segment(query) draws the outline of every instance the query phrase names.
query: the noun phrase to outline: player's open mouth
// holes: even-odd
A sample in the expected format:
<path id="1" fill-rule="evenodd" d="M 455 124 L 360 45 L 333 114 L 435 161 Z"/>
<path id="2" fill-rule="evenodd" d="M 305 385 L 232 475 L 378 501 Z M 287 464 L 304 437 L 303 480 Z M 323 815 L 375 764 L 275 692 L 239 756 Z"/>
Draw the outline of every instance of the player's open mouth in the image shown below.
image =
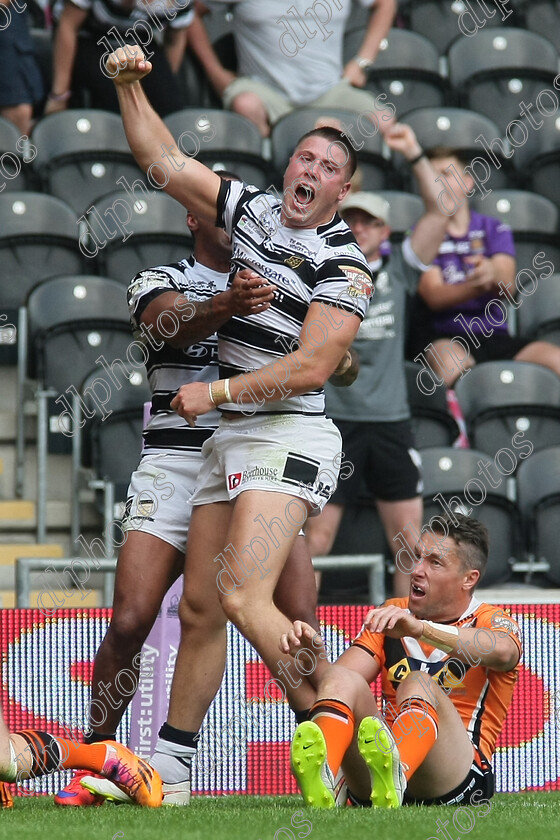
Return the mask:
<path id="1" fill-rule="evenodd" d="M 311 203 L 315 196 L 315 192 L 313 188 L 307 184 L 299 184 L 294 191 L 295 203 L 301 207 L 306 208 Z"/>
<path id="2" fill-rule="evenodd" d="M 411 594 L 415 597 L 422 597 L 426 594 L 424 589 L 415 584 L 411 584 Z"/>

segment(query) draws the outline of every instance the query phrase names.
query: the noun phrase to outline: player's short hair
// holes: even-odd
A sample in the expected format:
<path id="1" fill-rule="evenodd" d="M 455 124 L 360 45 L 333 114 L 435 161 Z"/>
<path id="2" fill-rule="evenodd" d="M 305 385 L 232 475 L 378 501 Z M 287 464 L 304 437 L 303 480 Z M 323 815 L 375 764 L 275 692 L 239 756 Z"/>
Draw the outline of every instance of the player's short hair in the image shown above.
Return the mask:
<path id="1" fill-rule="evenodd" d="M 296 148 L 306 139 L 312 137 L 320 137 L 329 141 L 343 146 L 346 152 L 346 162 L 345 164 L 348 169 L 348 178 L 351 178 L 357 167 L 357 156 L 354 148 L 345 134 L 341 131 L 333 126 L 324 126 L 312 129 L 301 136 L 297 143 Z"/>
<path id="2" fill-rule="evenodd" d="M 430 160 L 440 160 L 452 157 L 455 157 L 463 167 L 470 166 L 472 156 L 468 150 L 449 146 L 439 145 L 425 150 L 426 157 Z"/>
<path id="3" fill-rule="evenodd" d="M 479 521 L 457 512 L 445 513 L 434 518 L 431 525 L 433 531 L 444 535 L 447 527 L 447 536 L 453 539 L 458 547 L 458 555 L 465 570 L 476 569 L 480 572 L 480 580 L 485 570 L 488 558 L 489 544 L 489 534 L 487 528 Z"/>

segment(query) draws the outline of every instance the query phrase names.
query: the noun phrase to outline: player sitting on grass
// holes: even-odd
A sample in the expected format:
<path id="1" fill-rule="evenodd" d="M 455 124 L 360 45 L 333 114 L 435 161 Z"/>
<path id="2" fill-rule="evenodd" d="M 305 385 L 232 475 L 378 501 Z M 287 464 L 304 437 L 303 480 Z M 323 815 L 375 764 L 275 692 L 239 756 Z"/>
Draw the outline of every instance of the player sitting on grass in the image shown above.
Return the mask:
<path id="1" fill-rule="evenodd" d="M 281 637 L 280 649 L 293 655 L 306 649 L 317 666 L 313 675 L 317 686 L 317 699 L 307 720 L 296 729 L 291 752 L 292 768 L 307 804 L 328 809 L 341 801 L 335 779 L 345 777 L 349 800 L 354 804 L 396 808 L 402 804 L 449 804 L 466 800 L 477 803 L 494 795 L 494 779 L 490 760 L 517 681 L 521 648 L 518 625 L 498 607 L 478 602 L 473 593 L 486 565 L 488 553 L 488 530 L 479 522 L 457 513 L 432 519 L 433 530 L 426 532 L 415 548 L 416 562 L 411 575 L 409 598 L 392 599 L 368 613 L 359 635 L 334 665 L 327 662 L 325 653 L 310 642 L 317 632 L 302 622 L 295 622 L 291 631 Z M 369 685 L 381 674 L 385 720 L 381 717 Z"/>
<path id="2" fill-rule="evenodd" d="M 13 798 L 3 782 L 19 784 L 23 780 L 37 777 L 63 769 L 86 769 L 102 775 L 111 781 L 137 804 L 152 807 L 160 807 L 162 800 L 162 783 L 158 773 L 143 760 L 119 743 L 109 741 L 92 744 L 81 744 L 67 738 L 55 737 L 44 731 L 28 729 L 10 733 L 5 723 L 0 705 L 0 809 L 13 807 Z"/>

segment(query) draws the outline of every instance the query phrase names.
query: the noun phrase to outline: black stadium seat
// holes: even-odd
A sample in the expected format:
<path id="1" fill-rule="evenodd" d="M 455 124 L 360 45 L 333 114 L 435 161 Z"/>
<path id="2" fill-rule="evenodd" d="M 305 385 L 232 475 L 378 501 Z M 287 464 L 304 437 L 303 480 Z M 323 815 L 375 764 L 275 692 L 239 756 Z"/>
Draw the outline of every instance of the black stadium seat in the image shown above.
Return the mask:
<path id="1" fill-rule="evenodd" d="M 493 120 L 477 112 L 465 108 L 447 107 L 421 108 L 412 110 L 403 117 L 403 121 L 412 127 L 422 147 L 427 150 L 437 147 L 445 147 L 458 150 L 466 159 L 480 158 L 486 163 L 489 159 L 485 144 L 476 138 L 485 138 L 489 145 L 495 137 L 499 137 L 500 131 Z M 506 159 L 497 154 L 498 166 L 491 160 L 487 165 L 490 170 L 490 175 L 486 186 L 491 189 L 500 189 L 510 185 L 510 167 Z M 482 180 L 486 175 L 483 165 L 479 162 L 475 171 Z M 402 157 L 396 164 L 408 174 L 410 169 Z M 412 189 L 417 190 L 416 179 L 410 178 Z"/>
<path id="2" fill-rule="evenodd" d="M 167 116 L 164 121 L 176 140 L 182 152 L 194 157 L 213 169 L 231 170 L 243 180 L 264 189 L 271 185 L 272 175 L 270 164 L 262 156 L 262 138 L 257 127 L 243 116 L 227 110 L 187 108 Z"/>
<path id="3" fill-rule="evenodd" d="M 480 520 L 489 529 L 490 541 L 489 559 L 486 571 L 482 578 L 483 585 L 488 586 L 505 581 L 510 577 L 512 564 L 519 553 L 520 539 L 519 512 L 511 497 L 506 479 L 492 475 L 491 481 L 480 475 L 480 462 L 488 461 L 487 454 L 476 450 L 438 447 L 424 450 L 422 454 L 422 470 L 424 485 L 424 522 L 428 524 L 432 517 L 451 511 L 457 511 Z"/>
<path id="4" fill-rule="evenodd" d="M 456 421 L 450 413 L 448 408 L 445 388 L 441 387 L 435 389 L 434 394 L 427 394 L 418 388 L 417 379 L 418 373 L 422 370 L 422 366 L 412 362 L 405 362 L 405 368 L 408 400 L 411 412 L 416 448 L 421 449 L 437 446 L 451 446 L 459 435 L 459 431 Z"/>
<path id="5" fill-rule="evenodd" d="M 79 247 L 79 228 L 75 214 L 69 206 L 62 201 L 51 196 L 30 191 L 5 192 L 0 194 L 0 262 L 2 269 L 2 305 L 14 308 L 21 305 L 30 289 L 39 282 L 51 276 L 66 273 L 78 273 L 82 271 L 84 259 Z"/>
<path id="6" fill-rule="evenodd" d="M 122 178 L 131 183 L 138 179 L 145 183 L 144 175 L 135 162 L 126 139 L 121 118 L 115 114 L 95 109 L 71 109 L 43 117 L 33 129 L 32 139 L 37 148 L 37 155 L 32 165 L 42 180 L 46 191 L 64 200 L 79 214 L 85 213 L 98 198 L 108 192 L 125 188 Z"/>
<path id="7" fill-rule="evenodd" d="M 543 196 L 523 190 L 494 190 L 482 199 L 476 194 L 471 201 L 471 207 L 481 213 L 496 217 L 511 226 L 514 236 L 517 270 L 538 268 L 545 260 L 551 261 L 554 266 L 560 266 L 560 245 L 558 237 L 560 210 L 553 202 Z M 543 255 L 538 259 L 534 256 L 543 251 Z"/>
<path id="8" fill-rule="evenodd" d="M 466 421 L 471 445 L 498 459 L 501 469 L 513 474 L 521 461 L 534 451 L 550 446 L 560 444 L 560 378 L 551 370 L 540 365 L 525 362 L 507 361 L 495 361 L 477 364 L 455 383 L 454 388 Z"/>
<path id="9" fill-rule="evenodd" d="M 381 94 L 386 94 L 386 100 L 394 105 L 399 116 L 413 108 L 442 106 L 447 104 L 448 85 L 446 80 L 439 74 L 439 59 L 437 50 L 431 42 L 419 34 L 394 27 L 382 41 L 373 66 L 368 72 L 366 87 L 375 97 Z M 364 29 L 360 28 L 346 32 L 344 40 L 344 61 L 346 62 L 358 53 L 364 36 Z"/>
<path id="10" fill-rule="evenodd" d="M 528 551 L 537 563 L 544 562 L 548 564 L 548 570 L 544 572 L 551 585 L 560 586 L 560 544 L 558 538 L 558 524 L 560 520 L 560 445 L 544 449 L 534 454 L 521 465 L 517 477 L 519 503 L 524 519 Z"/>
<path id="11" fill-rule="evenodd" d="M 550 41 L 537 34 L 509 26 L 502 26 L 498 29 L 485 27 L 476 33 L 476 37 L 461 37 L 450 47 L 448 55 L 450 82 L 459 96 L 462 104 L 469 108 L 475 108 L 497 122 L 502 132 L 511 132 L 514 144 L 518 143 L 518 128 L 508 127 L 512 121 L 520 119 L 520 102 L 534 102 L 543 90 L 553 87 L 552 82 L 557 73 L 558 55 L 556 48 Z"/>
<path id="12" fill-rule="evenodd" d="M 548 341 L 560 346 L 560 274 L 556 273 L 548 277 L 540 277 L 537 284 L 528 288 L 528 294 L 519 297 L 517 315 L 517 334 L 528 341 L 539 340 Z"/>
<path id="13" fill-rule="evenodd" d="M 134 198 L 130 193 L 116 192 L 105 196 L 96 203 L 97 214 L 88 216 L 90 242 L 83 245 L 96 260 L 103 273 L 127 284 L 138 271 L 150 267 L 176 262 L 189 257 L 194 249 L 193 239 L 186 224 L 186 210 L 176 201 L 163 192 L 151 189 L 142 197 Z M 109 238 L 99 223 L 100 218 L 113 235 Z"/>

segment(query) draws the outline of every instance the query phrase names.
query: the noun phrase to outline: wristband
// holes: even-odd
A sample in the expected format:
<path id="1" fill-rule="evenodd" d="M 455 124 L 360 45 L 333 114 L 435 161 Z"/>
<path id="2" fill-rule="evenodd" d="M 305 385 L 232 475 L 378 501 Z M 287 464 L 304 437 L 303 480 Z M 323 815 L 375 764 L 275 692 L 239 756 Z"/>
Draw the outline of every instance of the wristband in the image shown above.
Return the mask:
<path id="1" fill-rule="evenodd" d="M 408 161 L 410 166 L 412 166 L 419 162 L 420 160 L 426 156 L 426 154 L 423 149 L 416 157 L 409 161 Z"/>
<path id="2" fill-rule="evenodd" d="M 60 94 L 55 94 L 53 91 L 49 92 L 48 97 L 49 100 L 55 102 L 65 102 L 70 98 L 72 94 L 72 90 L 68 90 Z"/>
<path id="3" fill-rule="evenodd" d="M 458 628 L 454 626 L 446 625 L 423 620 L 423 631 L 419 641 L 429 644 L 448 653 L 457 645 L 459 632 Z"/>
<path id="4" fill-rule="evenodd" d="M 212 391 L 212 383 L 211 381 L 208 385 L 209 398 L 212 404 L 215 405 L 216 405 Z"/>
<path id="5" fill-rule="evenodd" d="M 214 405 L 218 406 L 223 403 L 232 401 L 229 386 L 229 380 L 218 380 L 210 383 L 209 392 L 210 398 Z"/>

